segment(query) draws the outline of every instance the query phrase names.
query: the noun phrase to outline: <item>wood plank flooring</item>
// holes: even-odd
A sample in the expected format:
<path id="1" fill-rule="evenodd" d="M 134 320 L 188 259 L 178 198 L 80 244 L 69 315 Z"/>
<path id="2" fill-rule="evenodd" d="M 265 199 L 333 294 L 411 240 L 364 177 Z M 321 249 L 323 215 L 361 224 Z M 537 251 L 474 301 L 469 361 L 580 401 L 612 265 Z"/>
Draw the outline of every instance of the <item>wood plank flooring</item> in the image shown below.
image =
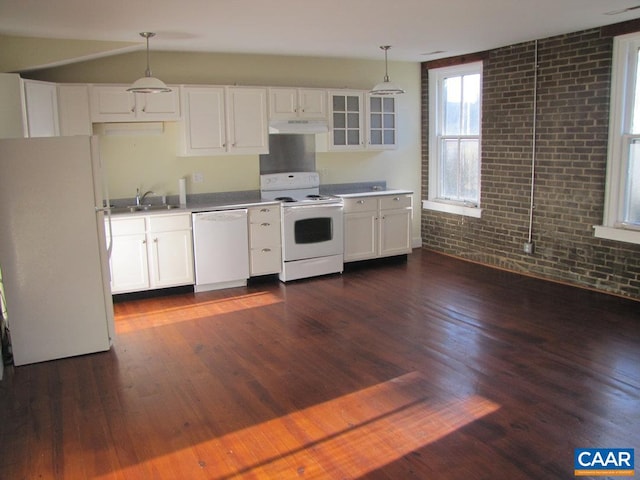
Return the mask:
<path id="1" fill-rule="evenodd" d="M 117 339 L 110 352 L 8 369 L 0 386 L 0 479 L 572 479 L 575 447 L 634 447 L 640 451 L 640 303 L 498 271 L 418 249 L 405 261 L 353 266 L 341 274 L 282 284 L 274 280 L 254 283 L 247 287 L 197 294 L 190 293 L 116 304 Z"/>

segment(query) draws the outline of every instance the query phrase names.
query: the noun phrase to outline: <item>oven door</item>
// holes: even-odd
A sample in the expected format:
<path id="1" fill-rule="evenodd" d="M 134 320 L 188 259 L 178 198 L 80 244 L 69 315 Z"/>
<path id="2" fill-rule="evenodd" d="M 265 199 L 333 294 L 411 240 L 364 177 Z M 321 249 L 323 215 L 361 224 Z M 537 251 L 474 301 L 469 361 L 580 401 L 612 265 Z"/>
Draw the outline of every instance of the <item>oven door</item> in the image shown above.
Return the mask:
<path id="1" fill-rule="evenodd" d="M 283 220 L 282 224 L 283 240 L 283 255 L 284 261 L 288 261 L 343 254 L 343 209 L 342 204 L 318 204 L 320 205 L 286 206 L 283 210 Z"/>

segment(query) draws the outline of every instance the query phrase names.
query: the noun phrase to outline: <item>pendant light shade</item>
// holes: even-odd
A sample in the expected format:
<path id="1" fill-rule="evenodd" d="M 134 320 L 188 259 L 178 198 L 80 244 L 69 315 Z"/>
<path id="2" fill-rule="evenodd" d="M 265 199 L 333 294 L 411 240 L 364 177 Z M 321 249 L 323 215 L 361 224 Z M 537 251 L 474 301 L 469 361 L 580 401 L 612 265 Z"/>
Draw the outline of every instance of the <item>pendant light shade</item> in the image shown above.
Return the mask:
<path id="1" fill-rule="evenodd" d="M 373 87 L 369 94 L 374 95 L 391 95 L 404 94 L 405 91 L 390 81 L 388 76 L 387 53 L 391 46 L 379 46 L 385 53 L 385 74 L 383 82 L 379 83 Z"/>
<path id="2" fill-rule="evenodd" d="M 126 91 L 141 93 L 162 93 L 171 92 L 171 89 L 163 82 L 159 79 L 152 76 L 149 60 L 149 38 L 155 36 L 155 33 L 151 32 L 141 32 L 140 35 L 146 39 L 146 51 L 147 65 L 144 78 L 142 77 L 134 82 Z"/>

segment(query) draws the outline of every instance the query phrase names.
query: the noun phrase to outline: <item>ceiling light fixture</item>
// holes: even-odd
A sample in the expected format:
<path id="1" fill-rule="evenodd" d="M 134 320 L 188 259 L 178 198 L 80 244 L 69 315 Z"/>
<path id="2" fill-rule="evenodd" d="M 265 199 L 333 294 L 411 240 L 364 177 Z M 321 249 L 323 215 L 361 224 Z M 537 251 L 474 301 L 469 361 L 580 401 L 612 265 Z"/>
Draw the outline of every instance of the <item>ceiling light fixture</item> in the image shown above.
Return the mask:
<path id="1" fill-rule="evenodd" d="M 152 73 L 150 69 L 149 56 L 149 38 L 155 36 L 155 33 L 151 32 L 141 32 L 139 35 L 146 39 L 146 51 L 147 65 L 144 78 L 142 77 L 135 81 L 126 91 L 141 93 L 162 93 L 171 92 L 171 89 L 167 87 L 167 85 L 159 79 L 152 76 Z"/>
<path id="2" fill-rule="evenodd" d="M 406 92 L 394 84 L 389 80 L 388 71 L 388 66 L 387 53 L 391 46 L 379 46 L 385 53 L 385 72 L 384 81 L 375 85 L 369 94 L 374 95 L 392 95 L 403 94 Z"/>

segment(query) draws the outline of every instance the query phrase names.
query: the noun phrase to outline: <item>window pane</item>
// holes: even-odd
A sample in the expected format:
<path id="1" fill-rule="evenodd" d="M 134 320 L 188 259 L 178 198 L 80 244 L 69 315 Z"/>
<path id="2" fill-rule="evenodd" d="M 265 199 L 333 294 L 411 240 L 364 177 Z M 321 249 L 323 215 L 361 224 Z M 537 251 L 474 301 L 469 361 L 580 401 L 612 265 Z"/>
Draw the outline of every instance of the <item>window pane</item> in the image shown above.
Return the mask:
<path id="1" fill-rule="evenodd" d="M 382 98 L 380 97 L 371 97 L 370 100 L 370 107 L 371 111 L 376 112 L 381 112 L 382 110 Z"/>
<path id="2" fill-rule="evenodd" d="M 345 111 L 345 98 L 342 96 L 333 96 L 333 110 L 336 111 Z"/>
<path id="3" fill-rule="evenodd" d="M 348 111 L 355 111 L 355 112 L 359 111 L 359 97 L 355 96 L 348 96 L 347 99 L 347 107 Z"/>
<path id="4" fill-rule="evenodd" d="M 384 112 L 388 113 L 391 112 L 391 113 L 395 111 L 395 99 L 391 97 L 385 97 L 384 100 Z"/>
<path id="5" fill-rule="evenodd" d="M 636 55 L 636 72 L 634 86 L 635 95 L 634 96 L 633 113 L 631 131 L 630 133 L 635 134 L 640 133 L 640 86 L 638 80 L 640 77 L 640 49 Z"/>
<path id="6" fill-rule="evenodd" d="M 475 74 L 473 75 L 467 75 L 463 77 L 463 95 L 464 97 L 462 119 L 462 133 L 466 135 L 479 135 L 480 130 L 479 122 L 480 114 L 479 110 L 480 88 L 480 74 Z"/>
<path id="7" fill-rule="evenodd" d="M 391 114 L 385 114 L 384 117 L 384 127 L 387 128 L 395 128 L 395 115 Z"/>
<path id="8" fill-rule="evenodd" d="M 374 145 L 382 145 L 382 131 L 378 130 L 372 130 L 371 133 L 371 143 Z"/>
<path id="9" fill-rule="evenodd" d="M 359 114 L 357 113 L 348 113 L 347 116 L 347 126 L 350 128 L 359 128 Z"/>
<path id="10" fill-rule="evenodd" d="M 395 134 L 394 130 L 385 130 L 384 133 L 384 144 L 387 145 L 394 145 L 395 143 Z"/>
<path id="11" fill-rule="evenodd" d="M 348 145 L 359 145 L 360 141 L 359 130 L 348 130 L 347 133 L 347 139 Z"/>
<path id="12" fill-rule="evenodd" d="M 334 130 L 333 135 L 333 141 L 334 145 L 346 145 L 346 132 L 343 130 Z"/>
<path id="13" fill-rule="evenodd" d="M 624 222 L 635 224 L 640 224 L 640 139 L 635 139 L 631 141 L 629 152 L 629 158 L 627 176 L 627 202 Z"/>
<path id="14" fill-rule="evenodd" d="M 479 170 L 478 153 L 479 149 L 477 140 L 462 140 L 460 146 L 461 165 L 460 168 L 461 174 L 460 199 L 468 201 L 477 202 L 478 196 L 478 178 Z"/>
<path id="15" fill-rule="evenodd" d="M 444 117 L 443 132 L 444 135 L 458 135 L 462 132 L 460 131 L 461 89 L 461 77 L 456 77 L 446 78 L 443 83 L 443 98 L 444 104 L 443 113 Z"/>
<path id="16" fill-rule="evenodd" d="M 345 115 L 341 113 L 335 113 L 334 112 L 333 117 L 334 128 L 345 128 L 346 126 L 346 122 Z"/>
<path id="17" fill-rule="evenodd" d="M 451 199 L 458 199 L 458 180 L 459 172 L 458 168 L 459 164 L 459 155 L 458 140 L 444 140 L 442 143 L 442 164 L 443 168 L 442 183 L 442 196 Z"/>
<path id="18" fill-rule="evenodd" d="M 381 114 L 371 114 L 370 120 L 371 122 L 371 128 L 382 128 L 382 118 Z"/>

